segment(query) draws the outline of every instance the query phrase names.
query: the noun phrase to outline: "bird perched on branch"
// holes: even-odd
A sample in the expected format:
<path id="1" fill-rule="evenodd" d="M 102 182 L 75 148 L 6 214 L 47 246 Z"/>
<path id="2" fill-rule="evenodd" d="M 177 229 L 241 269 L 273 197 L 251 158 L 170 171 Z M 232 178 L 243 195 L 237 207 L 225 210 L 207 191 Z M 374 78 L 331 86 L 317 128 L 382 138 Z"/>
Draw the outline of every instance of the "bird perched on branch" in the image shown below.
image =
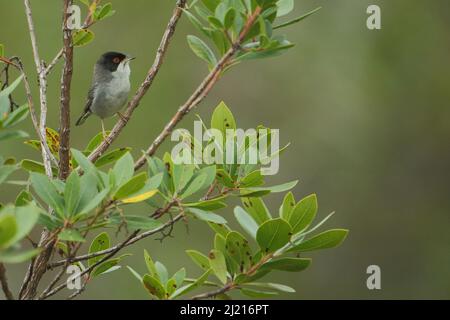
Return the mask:
<path id="1" fill-rule="evenodd" d="M 123 118 L 119 112 L 126 103 L 130 89 L 130 61 L 135 58 L 122 53 L 116 52 L 107 52 L 101 56 L 95 65 L 92 84 L 88 94 L 86 105 L 82 114 L 76 123 L 77 126 L 82 125 L 91 114 L 94 114 L 101 118 L 103 136 L 106 138 L 106 134 L 103 120 L 116 114 Z"/>

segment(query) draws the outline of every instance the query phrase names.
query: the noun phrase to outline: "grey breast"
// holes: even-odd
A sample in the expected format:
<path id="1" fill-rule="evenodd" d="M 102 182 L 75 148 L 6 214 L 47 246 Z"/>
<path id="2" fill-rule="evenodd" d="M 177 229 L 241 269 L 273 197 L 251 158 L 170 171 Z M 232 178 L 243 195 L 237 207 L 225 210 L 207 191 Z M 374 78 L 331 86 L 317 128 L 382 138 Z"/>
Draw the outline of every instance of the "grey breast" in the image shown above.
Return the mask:
<path id="1" fill-rule="evenodd" d="M 90 110 L 101 118 L 106 118 L 111 116 L 120 111 L 126 102 L 127 100 L 130 89 L 129 75 L 123 74 L 117 71 L 112 73 L 97 66 L 96 65 L 95 80 L 94 99 Z"/>

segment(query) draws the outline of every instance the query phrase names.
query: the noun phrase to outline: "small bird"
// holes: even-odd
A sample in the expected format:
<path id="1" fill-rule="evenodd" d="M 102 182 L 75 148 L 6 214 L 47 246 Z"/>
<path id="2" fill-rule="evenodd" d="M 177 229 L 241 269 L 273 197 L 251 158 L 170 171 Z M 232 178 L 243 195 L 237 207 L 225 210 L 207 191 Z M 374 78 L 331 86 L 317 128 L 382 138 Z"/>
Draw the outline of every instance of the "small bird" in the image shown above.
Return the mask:
<path id="1" fill-rule="evenodd" d="M 119 112 L 126 103 L 130 89 L 130 61 L 135 58 L 122 53 L 116 52 L 107 52 L 100 57 L 94 67 L 93 80 L 88 95 L 87 101 L 83 113 L 77 121 L 76 126 L 81 126 L 92 113 L 101 118 L 103 136 L 106 138 L 106 134 L 103 120 L 116 114 L 123 118 Z"/>

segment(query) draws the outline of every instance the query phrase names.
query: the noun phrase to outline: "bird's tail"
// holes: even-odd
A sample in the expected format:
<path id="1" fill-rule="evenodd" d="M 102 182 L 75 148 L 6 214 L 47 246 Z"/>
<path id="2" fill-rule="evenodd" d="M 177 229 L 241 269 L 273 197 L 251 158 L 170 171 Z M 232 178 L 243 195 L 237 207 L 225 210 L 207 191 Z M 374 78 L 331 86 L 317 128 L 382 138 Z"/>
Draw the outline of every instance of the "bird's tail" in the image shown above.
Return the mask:
<path id="1" fill-rule="evenodd" d="M 77 121 L 76 124 L 76 126 L 78 126 L 82 125 L 85 121 L 92 113 L 92 112 L 88 110 L 84 112 Z"/>

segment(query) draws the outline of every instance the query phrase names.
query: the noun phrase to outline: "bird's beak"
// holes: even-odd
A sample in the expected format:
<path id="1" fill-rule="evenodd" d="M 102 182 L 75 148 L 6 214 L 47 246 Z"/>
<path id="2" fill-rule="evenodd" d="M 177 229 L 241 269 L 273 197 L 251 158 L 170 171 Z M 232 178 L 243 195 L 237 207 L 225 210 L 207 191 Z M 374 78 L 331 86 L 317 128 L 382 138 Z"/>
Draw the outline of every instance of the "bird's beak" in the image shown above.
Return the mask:
<path id="1" fill-rule="evenodd" d="M 132 56 L 127 56 L 126 61 L 127 62 L 131 61 L 137 58 Z"/>

